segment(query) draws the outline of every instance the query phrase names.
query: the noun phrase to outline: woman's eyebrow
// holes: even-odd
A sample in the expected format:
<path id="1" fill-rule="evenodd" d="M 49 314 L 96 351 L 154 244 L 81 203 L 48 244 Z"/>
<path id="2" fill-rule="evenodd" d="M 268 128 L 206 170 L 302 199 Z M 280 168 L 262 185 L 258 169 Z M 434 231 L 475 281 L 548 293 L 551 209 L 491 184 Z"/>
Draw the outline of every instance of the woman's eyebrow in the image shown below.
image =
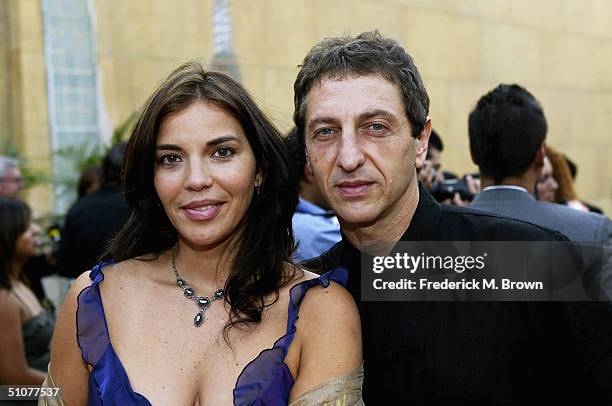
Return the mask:
<path id="1" fill-rule="evenodd" d="M 156 146 L 156 150 L 166 150 L 179 151 L 183 149 L 177 145 L 171 144 L 161 144 Z"/>
<path id="2" fill-rule="evenodd" d="M 239 138 L 233 135 L 225 135 L 227 136 L 222 136 L 214 139 L 207 142 L 207 146 L 212 146 L 231 141 L 240 142 Z"/>
<path id="3" fill-rule="evenodd" d="M 225 136 L 221 136 L 217 138 L 210 140 L 205 144 L 208 146 L 212 146 L 220 144 L 226 142 L 231 142 L 231 141 L 240 143 L 241 142 L 239 138 L 233 135 L 227 135 Z M 165 150 L 180 151 L 184 149 L 179 146 L 174 144 L 161 144 L 156 146 L 156 150 Z"/>

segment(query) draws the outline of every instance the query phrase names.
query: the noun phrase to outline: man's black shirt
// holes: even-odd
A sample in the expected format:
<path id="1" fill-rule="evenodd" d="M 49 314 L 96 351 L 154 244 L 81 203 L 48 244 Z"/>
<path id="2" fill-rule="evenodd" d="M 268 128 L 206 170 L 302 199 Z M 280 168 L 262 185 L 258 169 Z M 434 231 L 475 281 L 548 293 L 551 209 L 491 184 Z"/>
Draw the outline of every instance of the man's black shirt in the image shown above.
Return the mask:
<path id="1" fill-rule="evenodd" d="M 366 404 L 455 405 L 485 405 L 578 404 L 612 404 L 612 317 L 601 303 L 563 302 L 361 302 L 361 252 L 344 239 L 320 257 L 307 263 L 309 267 L 323 271 L 343 266 L 349 270 L 348 288 L 357 302 L 362 321 L 365 377 L 364 386 L 364 400 Z M 438 204 L 421 185 L 418 207 L 401 241 L 567 241 L 560 233 L 528 223 L 477 211 Z"/>

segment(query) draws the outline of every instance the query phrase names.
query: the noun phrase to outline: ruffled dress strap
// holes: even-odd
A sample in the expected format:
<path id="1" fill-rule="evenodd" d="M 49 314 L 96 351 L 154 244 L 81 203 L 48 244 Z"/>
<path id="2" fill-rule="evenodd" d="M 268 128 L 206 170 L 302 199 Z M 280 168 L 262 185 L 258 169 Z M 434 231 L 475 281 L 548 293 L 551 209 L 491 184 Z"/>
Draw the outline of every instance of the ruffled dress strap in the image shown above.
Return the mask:
<path id="1" fill-rule="evenodd" d="M 326 289 L 332 281 L 337 282 L 346 288 L 348 280 L 348 271 L 343 268 L 338 268 L 329 271 L 318 277 L 299 283 L 290 289 L 290 299 L 288 309 L 287 331 L 285 336 L 280 338 L 281 343 L 283 350 L 283 360 L 287 353 L 288 349 L 294 338 L 296 330 L 296 323 L 299 318 L 299 310 L 304 297 L 308 290 L 315 286 L 321 286 Z"/>
<path id="2" fill-rule="evenodd" d="M 318 277 L 298 283 L 290 289 L 290 298 L 288 308 L 288 316 L 286 333 L 276 341 L 273 347 L 262 351 L 254 360 L 247 364 L 239 376 L 234 391 L 234 405 L 242 406 L 287 404 L 290 392 L 294 382 L 292 375 L 284 360 L 296 333 L 296 324 L 299 317 L 299 310 L 306 292 L 314 286 L 328 287 L 332 280 L 346 287 L 348 279 L 348 271 L 343 268 L 337 268 Z"/>
<path id="3" fill-rule="evenodd" d="M 77 341 L 82 353 L 82 357 L 87 364 L 95 366 L 102 357 L 110 343 L 110 339 L 106 320 L 102 303 L 99 285 L 104 279 L 103 268 L 114 263 L 111 261 L 106 261 L 94 266 L 89 276 L 92 280 L 91 285 L 82 290 L 78 296 L 77 318 Z"/>
<path id="4" fill-rule="evenodd" d="M 88 390 L 88 406 L 95 406 L 107 404 L 118 405 L 127 405 L 150 406 L 150 402 L 142 395 L 134 391 L 131 386 L 126 371 L 115 353 L 110 340 L 109 331 L 101 297 L 99 284 L 104 280 L 103 268 L 115 263 L 112 261 L 105 261 L 95 266 L 90 273 L 91 285 L 82 290 L 78 297 L 77 320 L 77 341 L 82 353 L 83 360 L 92 367 L 89 377 Z"/>

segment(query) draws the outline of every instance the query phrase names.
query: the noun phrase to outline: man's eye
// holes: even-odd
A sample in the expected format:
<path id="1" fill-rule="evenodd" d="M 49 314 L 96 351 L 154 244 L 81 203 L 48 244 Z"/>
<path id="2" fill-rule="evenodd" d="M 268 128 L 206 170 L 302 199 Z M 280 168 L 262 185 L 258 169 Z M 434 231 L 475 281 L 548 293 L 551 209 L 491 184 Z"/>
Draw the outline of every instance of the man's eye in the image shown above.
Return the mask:
<path id="1" fill-rule="evenodd" d="M 315 134 L 316 136 L 327 137 L 332 135 L 336 132 L 331 128 L 324 128 L 317 130 Z"/>
<path id="2" fill-rule="evenodd" d="M 375 132 L 381 132 L 385 130 L 386 128 L 385 126 L 379 123 L 373 123 L 368 126 L 368 130 L 369 129 Z"/>
<path id="3" fill-rule="evenodd" d="M 179 156 L 172 154 L 162 155 L 158 160 L 158 164 L 165 164 L 169 165 L 174 164 L 181 161 L 181 159 Z"/>
<path id="4" fill-rule="evenodd" d="M 221 148 L 217 149 L 213 155 L 214 157 L 221 158 L 228 158 L 232 156 L 234 152 L 232 149 L 224 147 L 225 148 Z"/>

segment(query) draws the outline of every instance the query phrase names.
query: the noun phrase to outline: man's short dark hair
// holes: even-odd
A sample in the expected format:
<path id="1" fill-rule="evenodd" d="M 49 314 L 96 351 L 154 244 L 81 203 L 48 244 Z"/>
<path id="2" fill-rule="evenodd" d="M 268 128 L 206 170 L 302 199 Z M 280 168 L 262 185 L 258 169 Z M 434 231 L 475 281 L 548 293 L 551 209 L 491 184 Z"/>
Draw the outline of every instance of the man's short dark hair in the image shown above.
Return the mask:
<path id="1" fill-rule="evenodd" d="M 440 152 L 442 152 L 444 148 L 444 146 L 441 138 L 437 132 L 433 129 L 432 128 L 430 135 L 428 143 L 427 159 L 431 158 L 431 149 L 432 147 L 436 149 Z"/>
<path id="2" fill-rule="evenodd" d="M 429 140 L 428 142 L 429 146 L 433 146 L 435 148 L 439 151 L 442 152 L 444 148 L 443 145 L 441 138 L 437 132 L 433 129 L 432 129 L 430 135 Z"/>
<path id="3" fill-rule="evenodd" d="M 469 132 L 470 148 L 474 161 L 479 167 L 482 175 L 492 177 L 497 183 L 506 177 L 521 176 L 532 163 L 538 150 L 542 145 L 546 137 L 547 129 L 547 124 L 542 107 L 533 95 L 519 85 L 501 84 L 481 98 L 469 116 Z"/>
<path id="4" fill-rule="evenodd" d="M 306 155 L 303 143 L 299 141 L 296 128 L 294 126 L 286 136 L 286 140 L 290 151 L 294 168 L 295 168 L 296 182 L 299 182 L 303 178 L 304 174 L 304 169 L 307 162 Z"/>
<path id="5" fill-rule="evenodd" d="M 382 37 L 378 31 L 360 33 L 357 37 L 348 36 L 323 39 L 312 48 L 299 67 L 301 67 L 294 84 L 294 120 L 300 141 L 303 142 L 305 119 L 307 104 L 307 96 L 312 87 L 326 78 L 339 79 L 349 76 L 356 76 L 379 75 L 399 87 L 406 114 L 411 124 L 413 138 L 421 133 L 425 125 L 429 111 L 429 98 L 419 73 L 410 55 L 394 40 Z"/>

